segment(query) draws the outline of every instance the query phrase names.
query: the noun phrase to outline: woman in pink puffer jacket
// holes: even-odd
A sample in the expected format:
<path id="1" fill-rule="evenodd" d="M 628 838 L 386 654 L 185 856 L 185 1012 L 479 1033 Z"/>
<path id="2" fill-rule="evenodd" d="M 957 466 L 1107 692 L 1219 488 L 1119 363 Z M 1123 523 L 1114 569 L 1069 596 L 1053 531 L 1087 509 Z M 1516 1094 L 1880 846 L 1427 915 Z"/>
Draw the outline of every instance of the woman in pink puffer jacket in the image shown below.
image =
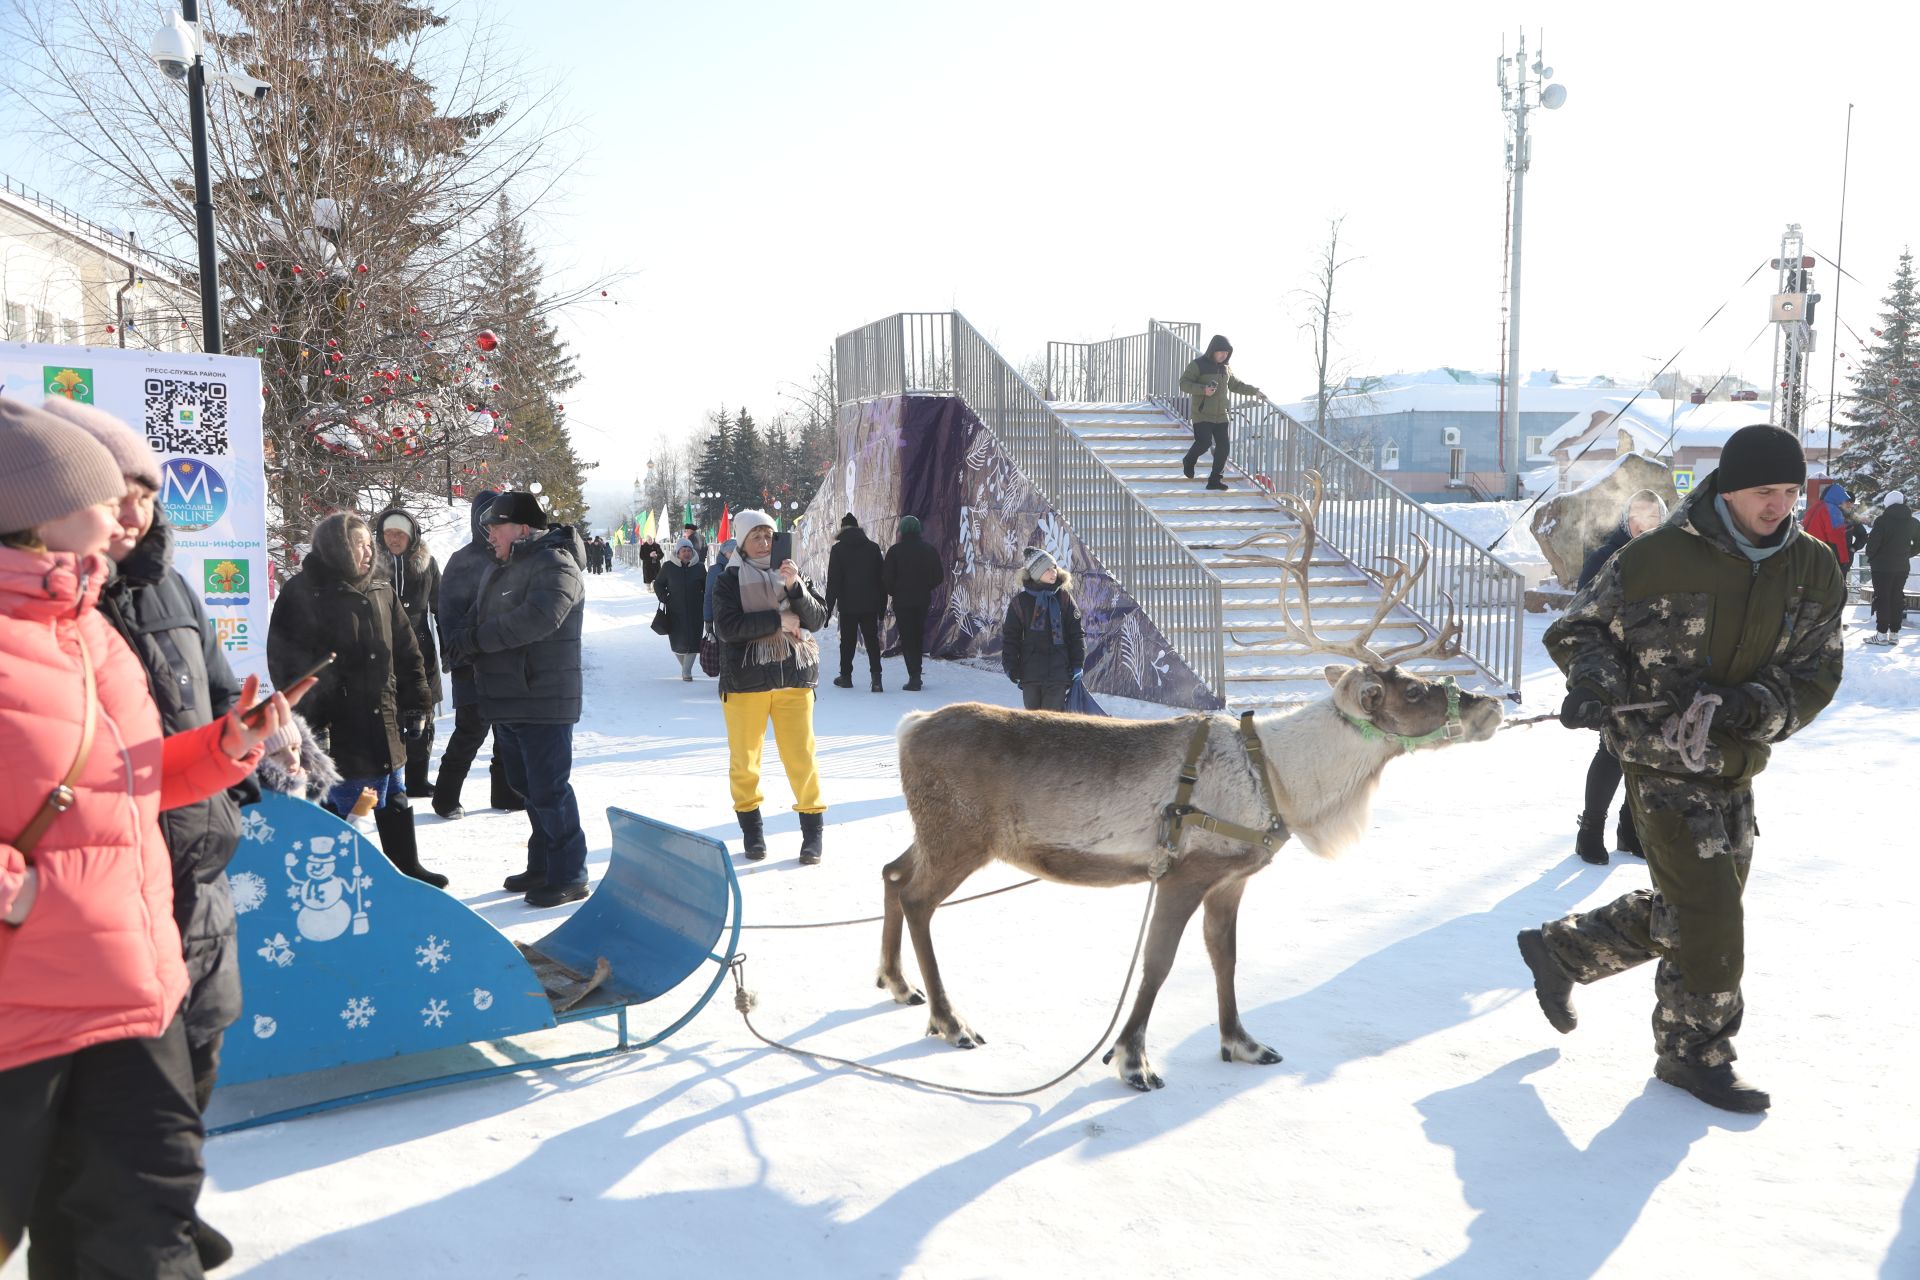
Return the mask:
<path id="1" fill-rule="evenodd" d="M 194 731 L 163 738 L 141 664 L 93 606 L 111 565 L 103 554 L 126 483 L 111 453 L 85 433 L 19 401 L 0 399 L 0 810 L 0 1210 L 0 1265 L 32 1230 L 35 1274 L 200 1276 L 188 1232 L 201 1180 L 201 1134 L 179 1009 L 188 985 L 172 909 L 172 869 L 156 817 L 161 810 L 206 798 L 245 778 L 260 755 L 257 743 L 291 714 L 278 694 L 251 727 L 234 714 Z M 81 745 L 87 664 L 98 689 L 94 737 L 72 798 L 28 853 L 13 844 L 70 769 Z M 249 680 L 242 705 L 251 704 L 258 686 Z"/>

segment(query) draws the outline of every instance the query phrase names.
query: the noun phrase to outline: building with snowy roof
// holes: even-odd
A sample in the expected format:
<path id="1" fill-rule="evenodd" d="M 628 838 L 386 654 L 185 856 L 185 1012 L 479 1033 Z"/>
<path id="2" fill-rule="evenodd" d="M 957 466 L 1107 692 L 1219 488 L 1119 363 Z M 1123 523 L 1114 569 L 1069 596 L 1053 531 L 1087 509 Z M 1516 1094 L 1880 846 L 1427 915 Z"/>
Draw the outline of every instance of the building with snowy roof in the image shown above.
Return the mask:
<path id="1" fill-rule="evenodd" d="M 1745 426 L 1769 422 L 1772 404 L 1754 399 L 1715 401 L 1672 400 L 1623 391 L 1596 398 L 1566 419 L 1545 441 L 1542 449 L 1554 462 L 1553 478 L 1562 492 L 1586 485 L 1628 452 L 1668 462 L 1681 479 L 1697 480 L 1715 469 L 1728 436 Z M 1801 432 L 1811 474 L 1825 474 L 1828 457 L 1827 432 L 1824 424 Z M 1831 451 L 1836 454 L 1846 447 L 1845 431 L 1836 427 Z"/>
<path id="2" fill-rule="evenodd" d="M 1350 380 L 1328 401 L 1327 436 L 1410 495 L 1425 501 L 1450 502 L 1505 497 L 1507 478 L 1502 452 L 1500 375 L 1443 367 L 1420 372 Z M 1564 377 L 1553 370 L 1529 373 L 1519 389 L 1519 413 L 1523 472 L 1544 467 L 1552 460 L 1544 450 L 1545 441 L 1570 415 L 1618 384 L 1606 377 Z M 1312 397 L 1280 407 L 1308 426 L 1315 421 L 1317 405 Z"/>

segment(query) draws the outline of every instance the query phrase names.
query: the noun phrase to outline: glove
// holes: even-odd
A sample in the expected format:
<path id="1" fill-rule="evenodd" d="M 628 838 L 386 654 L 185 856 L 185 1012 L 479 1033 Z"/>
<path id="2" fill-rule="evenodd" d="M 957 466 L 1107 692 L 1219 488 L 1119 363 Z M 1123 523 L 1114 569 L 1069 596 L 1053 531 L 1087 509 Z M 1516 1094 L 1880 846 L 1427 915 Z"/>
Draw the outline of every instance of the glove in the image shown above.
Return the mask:
<path id="1" fill-rule="evenodd" d="M 1607 723 L 1607 706 L 1599 693 L 1587 686 L 1576 686 L 1568 690 L 1559 714 L 1560 722 L 1566 727 L 1572 729 L 1600 729 Z"/>
<path id="2" fill-rule="evenodd" d="M 430 723 L 427 713 L 423 711 L 408 711 L 403 717 L 401 736 L 405 741 L 416 741 L 425 737 Z"/>
<path id="3" fill-rule="evenodd" d="M 1695 689 L 1696 696 L 1718 696 L 1722 702 L 1714 709 L 1713 722 L 1714 726 L 1740 732 L 1751 730 L 1759 723 L 1760 707 L 1756 699 L 1742 688 L 1707 684 L 1702 684 Z"/>

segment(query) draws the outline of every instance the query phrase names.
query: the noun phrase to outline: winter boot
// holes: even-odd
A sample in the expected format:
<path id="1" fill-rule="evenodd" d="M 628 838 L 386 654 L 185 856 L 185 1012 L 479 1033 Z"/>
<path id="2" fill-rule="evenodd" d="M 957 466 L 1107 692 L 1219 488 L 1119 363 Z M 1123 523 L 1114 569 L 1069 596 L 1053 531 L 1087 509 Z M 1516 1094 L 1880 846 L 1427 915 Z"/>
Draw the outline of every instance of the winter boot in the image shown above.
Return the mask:
<path id="1" fill-rule="evenodd" d="M 589 884 L 584 879 L 575 883 L 559 885 L 548 885 L 543 882 L 540 887 L 532 889 L 526 893 L 524 899 L 527 904 L 539 908 L 550 908 L 585 899 L 589 894 Z"/>
<path id="2" fill-rule="evenodd" d="M 903 686 L 903 691 L 916 692 L 923 690 L 923 685 L 919 674 L 913 674 Z"/>
<path id="3" fill-rule="evenodd" d="M 1576 853 L 1582 860 L 1592 864 L 1605 865 L 1610 861 L 1603 837 L 1604 812 L 1596 816 L 1583 812 L 1577 818 Z"/>
<path id="4" fill-rule="evenodd" d="M 1544 1014 L 1552 1026 L 1563 1034 L 1571 1032 L 1577 1026 L 1577 1015 L 1571 1001 L 1573 981 L 1547 946 L 1542 929 L 1537 928 L 1521 931 L 1517 936 L 1517 943 L 1524 961 L 1532 972 L 1537 1000 Z"/>
<path id="5" fill-rule="evenodd" d="M 1711 1067 L 1700 1066 L 1662 1057 L 1656 1061 L 1655 1075 L 1659 1079 L 1686 1091 L 1707 1104 L 1726 1111 L 1742 1113 L 1764 1112 L 1770 1108 L 1770 1095 L 1740 1078 L 1729 1063 Z"/>
<path id="6" fill-rule="evenodd" d="M 815 865 L 821 861 L 824 813 L 800 813 L 798 816 L 802 834 L 802 841 L 798 860 L 801 865 Z"/>
<path id="7" fill-rule="evenodd" d="M 835 687 L 846 688 L 850 689 L 852 687 L 852 679 L 850 674 L 841 674 L 832 681 Z"/>
<path id="8" fill-rule="evenodd" d="M 1218 478 L 1211 478 L 1204 487 L 1208 490 L 1219 491 L 1225 491 L 1229 489 L 1229 486 Z"/>
<path id="9" fill-rule="evenodd" d="M 756 809 L 752 810 L 735 812 L 744 838 L 744 857 L 749 861 L 760 861 L 766 858 L 767 850 L 760 810 Z"/>
<path id="10" fill-rule="evenodd" d="M 883 687 L 883 683 L 881 675 L 876 673 L 871 677 L 871 691 L 875 693 L 880 693 L 884 691 Z"/>
<path id="11" fill-rule="evenodd" d="M 496 762 L 490 769 L 490 782 L 491 786 L 490 807 L 505 811 L 524 811 L 526 807 L 525 800 L 508 781 L 504 772 Z"/>
<path id="12" fill-rule="evenodd" d="M 537 860 L 532 847 L 527 850 L 527 868 L 520 873 L 510 875 L 503 880 L 501 887 L 509 892 L 523 894 L 547 887 L 547 881 L 542 860 Z"/>
<path id="13" fill-rule="evenodd" d="M 1616 832 L 1616 846 L 1620 852 L 1644 860 L 1646 856 L 1640 842 L 1634 822 L 1629 808 L 1623 805 L 1619 813 Z"/>
<path id="14" fill-rule="evenodd" d="M 410 877 L 443 889 L 447 886 L 449 878 L 426 869 L 420 864 L 415 835 L 413 810 L 403 795 L 396 796 L 390 792 L 387 804 L 374 810 L 374 818 L 383 851 L 395 867 Z"/>
<path id="15" fill-rule="evenodd" d="M 440 802 L 436 797 L 432 807 L 434 813 L 443 820 L 454 821 L 464 818 L 465 812 L 461 805 L 455 804 L 448 808 L 443 808 Z"/>
<path id="16" fill-rule="evenodd" d="M 190 1225 L 190 1232 L 202 1271 L 211 1271 L 231 1260 L 234 1250 L 232 1243 L 224 1234 L 201 1219 L 196 1213 Z"/>

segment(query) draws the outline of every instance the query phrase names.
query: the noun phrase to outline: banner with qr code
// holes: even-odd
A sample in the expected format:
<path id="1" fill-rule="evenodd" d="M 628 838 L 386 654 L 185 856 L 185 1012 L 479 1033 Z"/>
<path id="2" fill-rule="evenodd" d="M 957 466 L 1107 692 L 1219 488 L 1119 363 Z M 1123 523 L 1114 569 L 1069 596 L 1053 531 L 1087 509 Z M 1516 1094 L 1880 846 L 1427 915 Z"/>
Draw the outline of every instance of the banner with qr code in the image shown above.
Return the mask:
<path id="1" fill-rule="evenodd" d="M 255 358 L 0 342 L 0 394 L 37 403 L 54 394 L 103 409 L 143 435 L 159 461 L 162 483 L 155 503 L 175 529 L 174 569 L 199 593 L 235 673 L 265 676 L 265 641 L 270 605 L 265 588 L 265 482 L 262 450 L 260 365 Z"/>

